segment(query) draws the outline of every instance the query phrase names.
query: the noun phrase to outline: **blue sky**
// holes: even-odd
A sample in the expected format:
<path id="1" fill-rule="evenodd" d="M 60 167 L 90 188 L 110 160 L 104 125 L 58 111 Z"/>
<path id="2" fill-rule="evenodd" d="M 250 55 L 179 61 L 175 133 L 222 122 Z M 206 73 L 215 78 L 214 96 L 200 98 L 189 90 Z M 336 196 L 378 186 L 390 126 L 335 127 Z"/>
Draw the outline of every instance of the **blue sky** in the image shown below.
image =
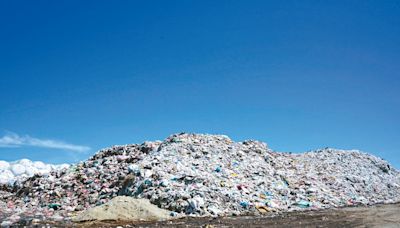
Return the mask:
<path id="1" fill-rule="evenodd" d="M 58 163 L 78 161 L 86 158 L 101 148 L 116 144 L 139 143 L 146 140 L 163 139 L 175 132 L 219 133 L 228 135 L 235 140 L 254 139 L 266 141 L 273 150 L 298 152 L 325 147 L 363 150 L 384 158 L 400 168 L 400 74 L 400 1 L 83 1 L 0 1 L 0 160 L 14 160 L 22 158 Z"/>

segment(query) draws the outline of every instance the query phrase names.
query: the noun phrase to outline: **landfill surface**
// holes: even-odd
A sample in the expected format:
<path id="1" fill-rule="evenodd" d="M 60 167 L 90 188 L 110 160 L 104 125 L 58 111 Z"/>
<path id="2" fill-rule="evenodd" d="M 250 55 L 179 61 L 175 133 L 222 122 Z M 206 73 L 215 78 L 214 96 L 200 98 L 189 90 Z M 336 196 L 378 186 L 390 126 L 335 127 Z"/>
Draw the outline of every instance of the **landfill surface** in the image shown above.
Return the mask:
<path id="1" fill-rule="evenodd" d="M 66 221 L 83 211 L 106 203 L 116 196 L 126 196 L 149 199 L 152 204 L 171 211 L 170 217 L 187 216 L 210 216 L 263 215 L 295 211 L 312 211 L 329 208 L 350 206 L 395 203 L 400 201 L 400 173 L 387 162 L 377 157 L 355 150 L 346 151 L 328 148 L 299 154 L 277 152 L 272 150 L 264 143 L 251 140 L 236 143 L 226 136 L 220 135 L 194 134 L 181 133 L 172 135 L 163 141 L 148 142 L 113 147 L 101 150 L 88 160 L 66 168 L 52 172 L 47 175 L 37 175 L 11 185 L 1 185 L 0 220 L 3 227 L 26 220 L 33 224 L 43 221 Z"/>

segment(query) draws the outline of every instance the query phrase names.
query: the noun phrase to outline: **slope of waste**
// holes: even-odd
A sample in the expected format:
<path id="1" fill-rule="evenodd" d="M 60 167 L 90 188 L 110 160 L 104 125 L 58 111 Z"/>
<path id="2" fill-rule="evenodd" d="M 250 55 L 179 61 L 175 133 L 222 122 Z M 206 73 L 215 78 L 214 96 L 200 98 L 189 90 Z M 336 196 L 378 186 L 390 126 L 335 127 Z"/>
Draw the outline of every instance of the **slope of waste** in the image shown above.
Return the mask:
<path id="1" fill-rule="evenodd" d="M 52 171 L 69 167 L 69 165 L 67 164 L 53 165 L 55 164 L 46 164 L 40 161 L 32 161 L 28 159 L 22 159 L 17 161 L 11 162 L 0 160 L 0 184 L 12 184 L 17 181 L 22 181 L 37 174 L 44 175 L 48 174 Z"/>
<path id="2" fill-rule="evenodd" d="M 116 196 L 126 196 L 149 199 L 151 203 L 161 208 L 173 211 L 175 215 L 212 216 L 222 216 L 271 213 L 289 211 L 310 210 L 357 205 L 368 205 L 380 203 L 392 203 L 400 201 L 400 172 L 380 158 L 354 150 L 348 151 L 332 149 L 324 149 L 300 154 L 282 153 L 269 149 L 265 143 L 251 140 L 242 142 L 235 142 L 226 136 L 220 135 L 188 134 L 182 133 L 173 135 L 163 141 L 147 142 L 140 144 L 117 146 L 101 150 L 88 160 L 59 171 L 52 172 L 46 177 L 36 175 L 21 183 L 13 186 L 4 186 L 0 206 L 5 221 L 11 224 L 22 218 L 32 218 L 33 221 L 46 219 L 55 221 L 68 218 L 83 210 L 104 204 Z"/>

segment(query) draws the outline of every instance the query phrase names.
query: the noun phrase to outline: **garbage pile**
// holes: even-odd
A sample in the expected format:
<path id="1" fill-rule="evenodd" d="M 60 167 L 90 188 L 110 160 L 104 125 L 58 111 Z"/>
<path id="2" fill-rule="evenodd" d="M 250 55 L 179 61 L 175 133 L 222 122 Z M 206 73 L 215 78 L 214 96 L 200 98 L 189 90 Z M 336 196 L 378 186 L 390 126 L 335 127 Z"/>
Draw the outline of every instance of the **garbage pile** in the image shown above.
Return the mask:
<path id="1" fill-rule="evenodd" d="M 32 161 L 28 159 L 22 159 L 17 161 L 11 162 L 0 160 L 0 184 L 12 184 L 16 181 L 22 181 L 36 174 L 44 175 L 48 174 L 52 171 L 60 169 L 67 168 L 70 166 L 67 164 L 56 165 L 50 164 L 46 164 L 40 161 Z"/>
<path id="2" fill-rule="evenodd" d="M 0 205 L 0 211 L 9 216 L 4 220 L 12 224 L 21 217 L 38 219 L 62 220 L 89 208 L 104 204 L 116 196 L 126 196 L 149 199 L 151 203 L 173 212 L 172 216 L 179 215 L 206 216 L 224 216 L 304 210 L 312 210 L 353 205 L 367 205 L 379 203 L 392 203 L 400 201 L 400 173 L 383 159 L 354 150 L 348 151 L 325 148 L 321 150 L 298 154 L 276 152 L 268 148 L 265 143 L 251 140 L 236 143 L 226 136 L 220 135 L 192 134 L 182 133 L 173 135 L 163 141 L 147 142 L 140 144 L 117 146 L 101 150 L 88 160 L 64 169 L 52 172 L 46 177 L 36 175 L 23 182 L 9 187 L 4 190 Z"/>

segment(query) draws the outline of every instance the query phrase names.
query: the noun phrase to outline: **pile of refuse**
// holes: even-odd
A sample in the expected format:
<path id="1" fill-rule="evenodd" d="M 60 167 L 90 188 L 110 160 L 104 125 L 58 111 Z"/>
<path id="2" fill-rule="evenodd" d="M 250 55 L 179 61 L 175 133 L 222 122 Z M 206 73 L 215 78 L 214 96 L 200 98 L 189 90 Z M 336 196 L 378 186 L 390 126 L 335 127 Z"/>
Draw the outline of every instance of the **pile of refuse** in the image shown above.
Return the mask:
<path id="1" fill-rule="evenodd" d="M 22 159 L 17 161 L 11 162 L 0 160 L 0 184 L 12 184 L 17 181 L 22 181 L 37 174 L 44 175 L 49 174 L 50 172 L 69 167 L 69 164 L 52 165 L 54 164 L 46 164 L 40 161 L 32 161 L 28 159 Z"/>
<path id="2" fill-rule="evenodd" d="M 46 219 L 61 221 L 89 208 L 105 204 L 116 196 L 130 196 L 136 198 L 145 198 L 158 207 L 172 211 L 171 216 L 183 215 L 202 216 L 225 216 L 318 209 L 356 205 L 367 205 L 381 203 L 392 203 L 400 201 L 400 173 L 387 162 L 377 157 L 354 150 L 347 151 L 328 148 L 299 154 L 276 152 L 268 148 L 265 143 L 251 140 L 236 143 L 226 136 L 220 135 L 194 134 L 181 133 L 172 135 L 163 141 L 147 142 L 139 144 L 116 146 L 101 150 L 88 160 L 66 168 L 52 172 L 46 176 L 36 175 L 22 182 L 4 188 L 0 202 L 0 212 L 8 215 L 4 219 L 11 224 L 21 218 Z"/>

